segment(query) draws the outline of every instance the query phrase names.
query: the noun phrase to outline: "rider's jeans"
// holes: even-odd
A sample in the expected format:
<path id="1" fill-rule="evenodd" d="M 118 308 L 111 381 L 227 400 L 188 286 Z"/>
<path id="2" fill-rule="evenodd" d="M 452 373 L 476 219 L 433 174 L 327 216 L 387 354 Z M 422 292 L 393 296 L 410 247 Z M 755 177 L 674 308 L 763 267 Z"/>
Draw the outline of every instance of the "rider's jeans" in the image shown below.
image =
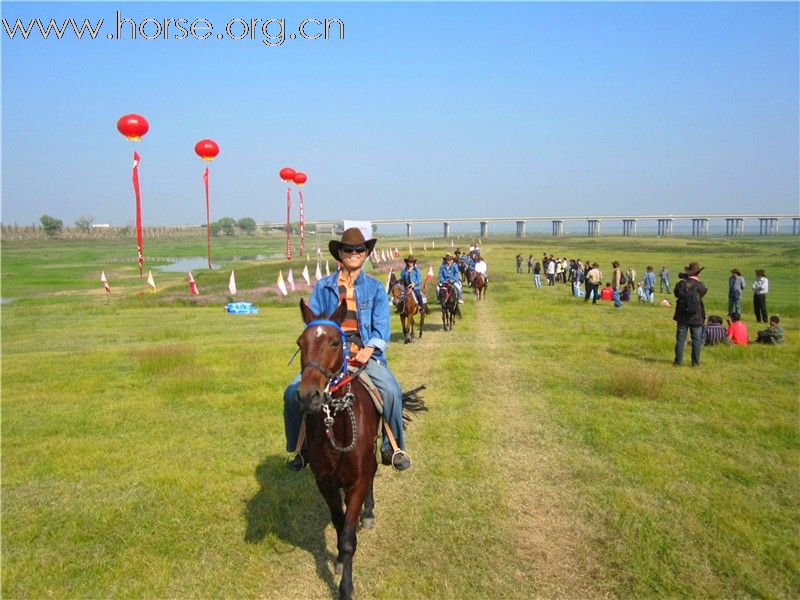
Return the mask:
<path id="1" fill-rule="evenodd" d="M 365 370 L 372 380 L 382 396 L 384 405 L 384 417 L 391 428 L 399 448 L 405 450 L 404 432 L 402 422 L 402 391 L 399 384 L 393 374 L 383 362 L 371 358 Z M 302 414 L 297 398 L 297 392 L 301 376 L 299 372 L 284 392 L 284 421 L 287 453 L 295 450 L 302 421 Z M 382 431 L 383 438 L 382 449 L 388 449 L 390 445 L 386 434 Z"/>

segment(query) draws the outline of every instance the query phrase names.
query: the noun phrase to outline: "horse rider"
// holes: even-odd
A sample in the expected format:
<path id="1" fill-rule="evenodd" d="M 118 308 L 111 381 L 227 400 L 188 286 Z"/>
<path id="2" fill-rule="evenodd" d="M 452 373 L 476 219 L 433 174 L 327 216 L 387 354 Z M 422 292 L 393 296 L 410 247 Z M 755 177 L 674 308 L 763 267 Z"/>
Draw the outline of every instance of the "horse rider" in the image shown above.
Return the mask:
<path id="1" fill-rule="evenodd" d="M 400 451 L 393 456 L 387 436 L 384 432 L 381 450 L 382 463 L 401 471 L 411 467 L 411 460 L 406 452 L 402 416 L 402 390 L 386 363 L 386 351 L 390 336 L 390 316 L 389 303 L 383 283 L 363 272 L 361 268 L 376 244 L 376 238 L 366 240 L 358 228 L 353 227 L 344 231 L 340 240 L 330 240 L 329 253 L 341 264 L 341 268 L 318 281 L 311 295 L 309 306 L 316 315 L 331 315 L 344 299 L 347 303 L 347 313 L 341 328 L 345 333 L 350 355 L 359 363 L 366 364 L 365 371 L 378 389 L 383 400 L 383 417 L 391 429 Z M 297 398 L 301 374 L 298 374 L 284 391 L 284 420 L 287 452 L 295 451 L 303 417 Z M 300 471 L 307 462 L 307 457 L 301 451 L 286 466 L 293 471 Z"/>
<path id="2" fill-rule="evenodd" d="M 448 253 L 443 257 L 443 263 L 440 267 L 439 272 L 439 286 L 442 286 L 449 281 L 457 291 L 459 304 L 464 304 L 463 297 L 462 286 L 458 269 L 454 262 L 455 258 L 452 254 Z"/>
<path id="3" fill-rule="evenodd" d="M 403 282 L 406 288 L 412 287 L 418 304 L 420 308 L 420 312 L 424 314 L 427 310 L 427 298 L 422 293 L 420 286 L 422 279 L 421 273 L 416 265 L 417 260 L 413 255 L 409 255 L 405 260 L 405 267 L 400 274 L 400 281 Z"/>
<path id="4" fill-rule="evenodd" d="M 480 255 L 476 256 L 474 269 L 476 273 L 481 273 L 483 276 L 486 284 L 488 284 L 487 264 Z"/>

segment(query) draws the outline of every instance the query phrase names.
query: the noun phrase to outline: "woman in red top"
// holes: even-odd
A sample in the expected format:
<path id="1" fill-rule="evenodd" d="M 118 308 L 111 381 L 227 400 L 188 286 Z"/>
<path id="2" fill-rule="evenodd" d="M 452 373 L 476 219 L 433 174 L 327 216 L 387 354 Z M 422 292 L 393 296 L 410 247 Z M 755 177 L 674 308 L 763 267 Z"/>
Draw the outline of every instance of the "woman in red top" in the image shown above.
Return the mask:
<path id="1" fill-rule="evenodd" d="M 612 300 L 613 295 L 613 291 L 610 283 L 606 283 L 605 287 L 601 290 L 600 299 L 603 300 L 608 301 Z"/>

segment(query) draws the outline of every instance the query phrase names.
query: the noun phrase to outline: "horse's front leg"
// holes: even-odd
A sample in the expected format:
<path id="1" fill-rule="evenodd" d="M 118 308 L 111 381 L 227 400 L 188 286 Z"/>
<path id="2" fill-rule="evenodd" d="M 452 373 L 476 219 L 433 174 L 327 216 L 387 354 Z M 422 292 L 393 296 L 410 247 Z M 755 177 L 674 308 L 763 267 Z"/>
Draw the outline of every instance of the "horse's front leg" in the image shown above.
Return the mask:
<path id="1" fill-rule="evenodd" d="M 357 539 L 356 530 L 364 501 L 369 488 L 369 481 L 365 477 L 356 482 L 347 492 L 345 501 L 346 509 L 343 528 L 339 537 L 339 551 L 337 569 L 341 566 L 342 577 L 340 582 L 339 595 L 340 600 L 350 600 L 352 596 L 353 585 L 352 578 L 352 564 L 357 545 Z"/>
<path id="2" fill-rule="evenodd" d="M 373 481 L 371 481 L 365 498 L 361 515 L 361 524 L 363 529 L 370 529 L 374 527 L 375 518 L 374 515 L 374 506 L 375 504 L 373 490 Z"/>
<path id="3" fill-rule="evenodd" d="M 409 343 L 408 330 L 408 317 L 404 316 L 401 316 L 401 321 L 404 338 L 404 343 Z"/>
<path id="4" fill-rule="evenodd" d="M 342 531 L 345 520 L 345 514 L 343 510 L 341 495 L 339 490 L 332 478 L 328 477 L 327 478 L 317 479 L 317 486 L 330 510 L 332 523 L 337 533 L 337 539 L 341 540 Z"/>
<path id="5" fill-rule="evenodd" d="M 421 338 L 423 333 L 426 310 L 421 310 L 420 313 L 419 334 L 419 338 Z"/>

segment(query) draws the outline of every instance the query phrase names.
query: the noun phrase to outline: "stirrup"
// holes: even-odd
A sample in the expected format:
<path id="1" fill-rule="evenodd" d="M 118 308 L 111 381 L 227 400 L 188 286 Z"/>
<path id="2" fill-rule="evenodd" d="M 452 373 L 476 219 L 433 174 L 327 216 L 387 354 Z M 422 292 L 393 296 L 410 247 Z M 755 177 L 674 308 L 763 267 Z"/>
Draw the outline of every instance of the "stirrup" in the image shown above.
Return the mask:
<path id="1" fill-rule="evenodd" d="M 408 468 L 411 466 L 411 460 L 408 454 L 404 450 L 398 449 L 392 454 L 391 459 L 391 465 L 394 471 L 398 471 L 405 470 L 403 469 L 398 469 L 396 463 L 399 464 L 399 462 L 404 456 L 408 461 L 409 467 L 405 467 Z"/>

